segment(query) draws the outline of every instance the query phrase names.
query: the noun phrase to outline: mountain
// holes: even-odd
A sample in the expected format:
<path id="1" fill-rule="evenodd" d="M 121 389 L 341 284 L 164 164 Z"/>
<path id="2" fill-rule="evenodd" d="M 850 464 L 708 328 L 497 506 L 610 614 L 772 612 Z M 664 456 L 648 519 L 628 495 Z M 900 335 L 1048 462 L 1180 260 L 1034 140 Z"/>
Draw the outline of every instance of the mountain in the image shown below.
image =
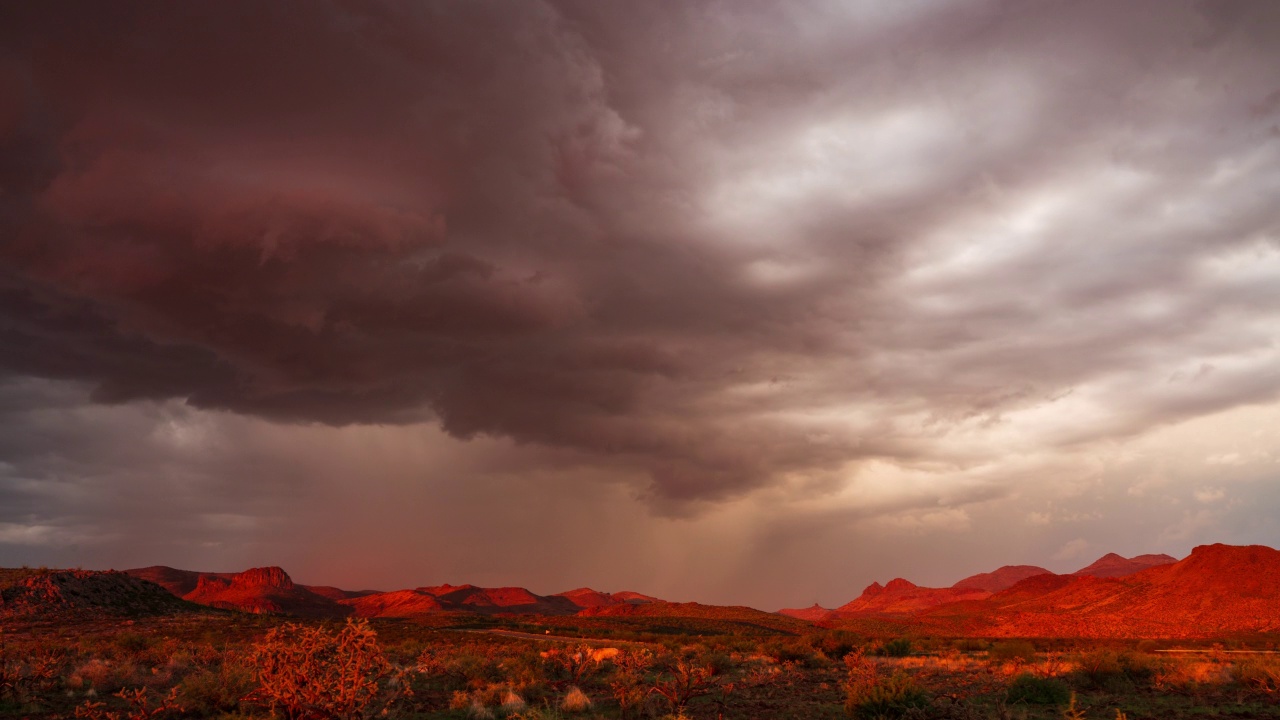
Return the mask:
<path id="1" fill-rule="evenodd" d="M 314 593 L 332 600 L 338 601 L 359 598 L 379 593 L 376 591 L 369 590 L 355 591 L 350 591 L 331 586 L 302 586 Z"/>
<path id="2" fill-rule="evenodd" d="M 147 580 L 161 586 L 174 595 L 181 597 L 193 591 L 198 586 L 201 576 L 211 576 L 229 580 L 236 573 L 215 573 L 181 570 L 166 566 L 148 566 L 150 567 L 131 569 L 123 571 L 131 576 Z"/>
<path id="3" fill-rule="evenodd" d="M 992 572 L 976 574 L 961 580 L 953 585 L 952 589 L 973 590 L 981 590 L 991 593 L 995 593 L 1008 588 L 1021 581 L 1038 575 L 1051 574 L 1049 570 L 1037 566 L 1023 565 L 1005 565 Z"/>
<path id="4" fill-rule="evenodd" d="M 777 614 L 813 622 L 817 622 L 825 620 L 832 616 L 833 610 L 822 607 L 816 603 L 808 608 L 791 609 L 787 608 L 778 610 Z"/>
<path id="5" fill-rule="evenodd" d="M 1216 545 L 1199 546 L 1180 562 L 1162 554 L 1124 558 L 1113 553 L 1070 575 L 1056 575 L 1034 566 L 1009 566 L 967 578 L 948 588 L 920 587 L 900 577 L 883 586 L 873 582 L 854 600 L 830 612 L 821 606 L 770 613 L 743 607 L 668 602 L 633 592 L 606 593 L 584 587 L 544 597 L 518 587 L 485 588 L 472 585 L 438 585 L 391 592 L 353 592 L 326 586 L 310 587 L 298 585 L 279 567 L 256 568 L 239 573 L 204 573 L 157 566 L 120 573 L 73 570 L 0 570 L 0 618 L 47 616 L 52 618 L 114 616 L 190 611 L 194 606 L 176 597 L 219 608 L 318 617 L 349 616 L 399 618 L 445 613 L 571 615 L 604 618 L 658 618 L 661 625 L 732 628 L 732 632 L 806 632 L 812 622 L 871 634 L 912 633 L 942 636 L 1132 638 L 1220 638 L 1259 633 L 1280 633 L 1280 551 L 1264 546 Z"/>
<path id="6" fill-rule="evenodd" d="M 351 613 L 350 609 L 330 598 L 302 586 L 295 585 L 285 571 L 278 567 L 255 568 L 228 576 L 209 573 L 199 574 L 195 588 L 182 596 L 186 600 L 213 607 L 257 613 L 277 613 L 318 617 L 342 617 Z"/>
<path id="7" fill-rule="evenodd" d="M 1177 559 L 1165 554 L 1149 554 L 1126 558 L 1114 553 L 1108 553 L 1093 563 L 1071 574 L 1079 576 L 1089 576 L 1101 578 L 1122 577 L 1153 567 L 1175 563 Z"/>
<path id="8" fill-rule="evenodd" d="M 587 608 L 662 602 L 656 598 L 630 591 L 611 594 L 583 588 L 543 597 L 521 587 L 484 588 L 468 584 L 428 586 L 390 592 L 350 591 L 330 586 L 307 586 L 295 584 L 285 571 L 277 567 L 256 568 L 240 573 L 217 573 L 182 570 L 164 566 L 151 566 L 124 571 L 131 576 L 155 583 L 177 596 L 203 605 L 259 613 L 276 613 L 320 617 L 339 617 L 349 615 L 364 617 L 405 618 L 445 612 L 466 612 L 485 614 L 573 615 Z"/>
<path id="9" fill-rule="evenodd" d="M 371 618 L 406 618 L 442 612 L 449 610 L 435 595 L 419 589 L 377 593 L 354 598 L 340 599 L 339 603 L 350 608 L 355 616 Z"/>
<path id="10" fill-rule="evenodd" d="M 1280 551 L 1262 546 L 1200 545 L 1185 559 L 1166 564 L 1159 556 L 1147 559 L 1148 567 L 1126 575 L 1102 577 L 1085 574 L 1032 576 L 983 599 L 941 604 L 895 619 L 895 630 L 953 636 L 1125 638 L 1217 638 L 1235 635 L 1280 632 Z M 847 629 L 883 629 L 882 615 L 846 615 L 836 624 Z M 1102 567 L 1119 565 L 1112 558 Z"/>
<path id="11" fill-rule="evenodd" d="M 727 606 L 707 605 L 695 602 L 681 603 L 658 601 L 649 603 L 600 606 L 585 609 L 578 614 L 584 617 L 657 618 L 712 620 L 741 629 L 779 631 L 797 633 L 812 631 L 812 626 L 808 621 L 766 612 L 743 606 Z"/>
<path id="12" fill-rule="evenodd" d="M 1025 581 L 1038 577 L 1059 578 L 1043 567 L 1028 565 L 1008 565 L 991 572 L 973 575 L 963 579 L 948 588 L 920 587 L 900 577 L 883 586 L 873 582 L 857 598 L 835 609 L 831 617 L 876 616 L 900 616 L 917 614 L 933 608 L 957 603 L 978 601 L 1019 586 L 1018 592 L 1024 594 L 1042 585 L 1055 585 L 1058 581 L 1049 580 L 1023 585 Z M 1143 555 L 1128 559 L 1112 553 L 1066 577 L 1114 578 L 1123 577 L 1151 568 L 1175 563 L 1176 559 L 1166 555 Z M 795 617 L 816 618 L 816 613 L 810 609 L 787 611 Z"/>
<path id="13" fill-rule="evenodd" d="M 116 571 L 51 570 L 0 570 L 0 617 L 27 616 L 95 615 L 122 616 L 154 615 L 199 610 L 197 606 L 181 601 L 157 584 Z"/>
<path id="14" fill-rule="evenodd" d="M 517 587 L 484 588 L 471 585 L 441 585 L 371 595 L 339 601 L 352 609 L 355 615 L 363 617 L 410 617 L 442 612 L 469 612 L 481 614 L 510 614 L 573 615 L 587 609 L 637 604 L 631 596 L 647 597 L 632 593 L 611 594 L 583 588 L 547 596 L 537 595 L 526 589 Z"/>
<path id="15" fill-rule="evenodd" d="M 223 573 L 183 570 L 165 566 L 150 566 L 122 571 L 130 575 L 156 583 L 175 595 L 182 597 L 194 591 L 199 584 L 202 577 L 212 580 L 223 580 L 230 581 L 238 573 Z M 307 586 L 297 586 L 331 600 L 340 600 L 361 597 L 372 594 L 377 591 L 364 590 L 360 591 L 351 591 L 329 586 Z"/>
<path id="16" fill-rule="evenodd" d="M 984 598 L 991 594 L 987 591 L 979 589 L 955 588 L 936 588 L 920 587 L 900 577 L 883 586 L 876 582 L 866 588 L 859 597 L 833 610 L 836 616 L 877 614 L 883 615 L 908 614 L 947 603 Z"/>
<path id="17" fill-rule="evenodd" d="M 484 588 L 472 586 L 464 586 L 437 595 L 438 600 L 447 608 L 474 612 L 484 614 L 522 614 L 573 615 L 582 609 L 567 598 L 559 596 L 539 596 L 524 588 L 514 587 Z"/>

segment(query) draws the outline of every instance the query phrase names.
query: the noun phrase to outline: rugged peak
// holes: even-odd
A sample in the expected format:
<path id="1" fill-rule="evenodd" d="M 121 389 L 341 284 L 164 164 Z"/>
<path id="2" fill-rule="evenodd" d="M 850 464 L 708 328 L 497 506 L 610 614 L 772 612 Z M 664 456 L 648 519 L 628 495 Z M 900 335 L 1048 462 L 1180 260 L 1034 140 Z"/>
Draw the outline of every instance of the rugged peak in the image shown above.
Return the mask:
<path id="1" fill-rule="evenodd" d="M 877 582 L 874 582 L 865 588 L 860 597 L 871 597 L 879 595 L 884 592 L 885 588 Z"/>
<path id="2" fill-rule="evenodd" d="M 281 567 L 272 566 L 250 569 L 235 575 L 231 581 L 232 587 L 241 588 L 253 588 L 268 587 L 280 589 L 292 589 L 294 584 L 288 574 Z"/>
<path id="3" fill-rule="evenodd" d="M 1196 546 L 1192 549 L 1191 556 L 1204 556 L 1230 554 L 1238 550 L 1238 548 L 1220 543 Z"/>
<path id="4" fill-rule="evenodd" d="M 906 590 L 916 589 L 918 586 L 911 582 L 903 578 L 895 578 L 888 583 L 884 589 L 887 592 L 905 591 Z"/>

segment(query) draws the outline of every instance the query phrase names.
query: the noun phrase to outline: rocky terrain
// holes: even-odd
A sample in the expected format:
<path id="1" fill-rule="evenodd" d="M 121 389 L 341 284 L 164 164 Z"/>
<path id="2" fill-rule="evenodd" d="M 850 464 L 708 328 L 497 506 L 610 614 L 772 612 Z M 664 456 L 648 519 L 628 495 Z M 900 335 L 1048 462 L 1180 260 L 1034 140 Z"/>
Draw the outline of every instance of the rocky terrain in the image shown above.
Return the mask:
<path id="1" fill-rule="evenodd" d="M 198 608 L 177 598 L 158 585 L 121 572 L 107 571 L 21 569 L 0 571 L 0 617 L 16 617 L 37 615 L 52 616 L 142 615 L 192 611 Z"/>
<path id="2" fill-rule="evenodd" d="M 798 632 L 814 623 L 873 634 L 887 630 L 947 636 L 1112 638 L 1119 637 L 1201 638 L 1280 632 L 1280 552 L 1264 546 L 1202 545 L 1180 561 L 1163 554 L 1125 558 L 1111 553 L 1071 574 L 1056 575 L 1036 566 L 1007 566 L 968 577 L 947 588 L 922 587 L 902 578 L 869 585 L 858 597 L 833 610 L 818 606 L 767 613 L 753 608 L 669 602 L 634 592 L 606 593 L 586 587 L 544 596 L 524 588 L 445 584 L 386 592 L 350 591 L 334 587 L 299 585 L 280 567 L 255 568 L 239 573 L 197 572 L 157 566 L 126 571 L 40 570 L 0 570 L 0 613 L 6 616 L 162 613 L 188 611 L 200 605 L 227 610 L 311 617 L 413 618 L 448 613 L 483 615 L 573 616 L 604 618 L 695 618 Z"/>

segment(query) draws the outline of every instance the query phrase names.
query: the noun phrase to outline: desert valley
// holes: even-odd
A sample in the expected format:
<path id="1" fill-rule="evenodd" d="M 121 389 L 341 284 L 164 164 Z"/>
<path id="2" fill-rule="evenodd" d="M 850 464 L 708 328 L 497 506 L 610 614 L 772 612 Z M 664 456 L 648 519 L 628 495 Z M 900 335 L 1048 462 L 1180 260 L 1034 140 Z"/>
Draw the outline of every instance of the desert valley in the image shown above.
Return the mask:
<path id="1" fill-rule="evenodd" d="M 297 584 L 278 566 L 219 574 L 157 566 L 118 571 L 10 569 L 0 573 L 0 714 L 37 718 L 286 717 L 538 718 L 625 717 L 1082 718 L 1280 717 L 1280 552 L 1266 546 L 1197 546 L 1188 557 L 1106 555 L 1070 574 L 1055 574 L 1037 566 L 1005 566 L 934 589 L 899 578 L 871 585 L 843 606 L 778 610 L 669 601 L 633 591 L 601 592 L 587 587 L 543 596 L 522 588 L 442 584 L 386 592 Z"/>

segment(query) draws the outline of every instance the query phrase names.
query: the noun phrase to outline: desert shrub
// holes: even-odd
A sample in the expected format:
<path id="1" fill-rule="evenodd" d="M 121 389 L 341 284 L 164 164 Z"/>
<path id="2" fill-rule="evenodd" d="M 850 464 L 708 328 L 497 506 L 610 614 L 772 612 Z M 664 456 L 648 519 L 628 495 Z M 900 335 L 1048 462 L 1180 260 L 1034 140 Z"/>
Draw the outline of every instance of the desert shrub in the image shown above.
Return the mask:
<path id="1" fill-rule="evenodd" d="M 468 716 L 480 720 L 491 720 L 495 717 L 493 712 L 477 699 L 473 699 L 467 710 Z"/>
<path id="2" fill-rule="evenodd" d="M 1023 673 L 1014 678 L 1007 691 L 1007 702 L 1012 703 L 1021 703 L 1037 705 L 1063 705 L 1069 701 L 1071 693 L 1070 688 L 1062 681 L 1055 678 L 1040 677 L 1029 673 Z"/>
<path id="3" fill-rule="evenodd" d="M 20 702 L 30 701 L 36 694 L 50 692 L 60 684 L 63 667 L 65 663 L 65 657 L 60 651 L 46 651 L 30 654 L 8 653 L 0 646 L 0 699 L 8 697 Z"/>
<path id="4" fill-rule="evenodd" d="M 929 696 L 911 677 L 899 671 L 888 677 L 882 677 L 876 665 L 860 651 L 854 651 L 844 657 L 847 673 L 847 679 L 843 686 L 846 695 L 845 706 L 846 714 L 857 720 L 877 720 L 881 718 L 898 718 L 923 711 L 929 704 Z"/>
<path id="5" fill-rule="evenodd" d="M 254 672 L 243 664 L 232 662 L 225 662 L 217 667 L 206 667 L 198 669 L 185 677 L 177 687 L 180 699 L 184 707 L 193 712 L 207 714 L 232 712 L 239 709 L 242 700 L 252 692 L 255 686 Z"/>
<path id="6" fill-rule="evenodd" d="M 912 645 L 910 640 L 906 638 L 897 638 L 883 643 L 877 650 L 875 654 L 886 657 L 906 657 L 910 655 L 912 651 Z"/>
<path id="7" fill-rule="evenodd" d="M 840 659 L 861 645 L 859 638 L 855 635 L 847 631 L 830 631 L 810 638 L 810 645 L 815 648 L 828 658 Z"/>
<path id="8" fill-rule="evenodd" d="M 681 658 L 667 664 L 663 671 L 654 681 L 651 691 L 665 698 L 677 716 L 682 715 L 691 700 L 711 694 L 716 688 L 717 682 L 712 668 L 689 658 Z"/>
<path id="9" fill-rule="evenodd" d="M 970 653 L 979 652 L 988 650 L 991 644 L 983 640 L 971 638 L 956 639 L 952 644 L 953 648 L 961 652 Z"/>
<path id="10" fill-rule="evenodd" d="M 288 623 L 270 630 L 262 641 L 254 645 L 251 657 L 259 685 L 252 697 L 270 707 L 273 713 L 279 710 L 290 720 L 321 718 L 340 718 L 347 719 L 369 717 L 387 709 L 409 691 L 405 675 L 388 661 L 377 642 L 376 635 L 366 621 L 349 620 L 340 631 L 317 626 L 309 627 Z"/>
<path id="11" fill-rule="evenodd" d="M 560 709 L 566 712 L 573 713 L 583 712 L 591 708 L 592 704 L 591 699 L 579 688 L 573 685 L 568 691 L 562 699 L 560 703 Z"/>
<path id="12" fill-rule="evenodd" d="M 122 689 L 114 696 L 123 700 L 127 707 L 123 712 L 110 710 L 106 702 L 87 701 L 75 709 L 73 717 L 87 720 L 155 720 L 183 715 L 184 708 L 177 704 L 177 688 L 172 688 L 166 697 L 153 701 L 147 689 L 139 688 L 131 690 Z"/>
<path id="13" fill-rule="evenodd" d="M 760 645 L 760 653 L 767 656 L 780 663 L 793 662 L 809 667 L 816 665 L 814 648 L 802 640 L 795 640 L 785 641 L 775 640 Z"/>
<path id="14" fill-rule="evenodd" d="M 140 684 L 138 669 L 134 663 L 127 661 L 110 661 L 94 658 L 81 665 L 72 672 L 67 682 L 73 689 L 91 688 L 100 694 L 120 691 L 129 686 Z"/>
<path id="15" fill-rule="evenodd" d="M 714 676 L 720 676 L 728 674 L 734 669 L 735 665 L 732 657 L 724 652 L 714 651 L 702 654 L 699 659 L 701 663 L 710 668 Z"/>
<path id="16" fill-rule="evenodd" d="M 535 648 L 528 648 L 508 656 L 500 665 L 501 674 L 512 687 L 521 690 L 535 690 L 543 686 L 547 680 L 543 659 Z"/>
<path id="17" fill-rule="evenodd" d="M 619 705 L 622 717 L 626 718 L 645 701 L 649 694 L 644 684 L 646 672 L 653 663 L 654 659 L 652 653 L 646 649 L 625 649 L 612 659 L 615 670 L 610 682 L 610 690 Z"/>
<path id="18" fill-rule="evenodd" d="M 1244 687 L 1269 693 L 1275 693 L 1280 691 L 1280 660 L 1273 657 L 1250 657 L 1233 664 L 1230 671 L 1231 679 L 1235 682 Z"/>
<path id="19" fill-rule="evenodd" d="M 909 676 L 902 672 L 897 672 L 888 677 L 878 678 L 872 683 L 847 685 L 845 711 L 851 717 L 860 720 L 878 720 L 882 718 L 902 718 L 913 712 L 918 712 L 928 707 L 930 702 L 929 695 Z"/>
<path id="20" fill-rule="evenodd" d="M 438 649 L 429 647 L 422 652 L 417 659 L 416 668 L 419 673 L 442 677 L 455 689 L 468 688 L 481 688 L 503 677 L 500 663 L 491 650 L 472 646 L 463 647 Z M 541 663 L 541 658 L 536 662 Z"/>
<path id="21" fill-rule="evenodd" d="M 500 705 L 504 712 L 510 714 L 523 710 L 526 706 L 526 702 L 520 695 L 510 688 L 508 688 L 503 692 Z"/>
<path id="22" fill-rule="evenodd" d="M 134 632 L 122 632 L 115 637 L 115 644 L 122 650 L 127 653 L 135 655 L 143 654 L 148 651 L 158 643 L 157 639 L 150 636 Z"/>
<path id="23" fill-rule="evenodd" d="M 1026 663 L 1034 662 L 1036 658 L 1036 648 L 1031 642 L 1024 640 L 1011 640 L 995 643 L 988 649 L 988 659 L 994 662 L 1003 662 Z"/>
<path id="24" fill-rule="evenodd" d="M 1073 680 L 1084 687 L 1112 691 L 1120 691 L 1137 686 L 1149 686 L 1159 667 L 1159 659 L 1129 651 L 1119 651 L 1109 648 L 1100 648 L 1082 654 L 1077 657 L 1077 668 L 1072 674 Z"/>
<path id="25" fill-rule="evenodd" d="M 600 663 L 595 659 L 594 650 L 589 644 L 574 647 L 555 648 L 544 652 L 546 676 L 553 686 L 558 689 L 573 685 L 578 685 L 600 668 Z"/>

